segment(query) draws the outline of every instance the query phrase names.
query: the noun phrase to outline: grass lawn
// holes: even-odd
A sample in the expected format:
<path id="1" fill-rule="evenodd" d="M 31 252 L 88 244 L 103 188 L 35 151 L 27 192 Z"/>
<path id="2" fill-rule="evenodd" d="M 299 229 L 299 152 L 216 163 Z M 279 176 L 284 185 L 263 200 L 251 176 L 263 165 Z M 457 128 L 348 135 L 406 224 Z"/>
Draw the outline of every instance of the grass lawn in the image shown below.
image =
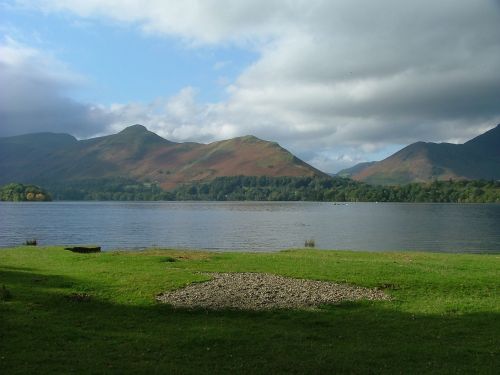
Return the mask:
<path id="1" fill-rule="evenodd" d="M 302 250 L 273 253 L 221 253 L 160 251 L 77 254 L 56 247 L 44 248 L 23 247 L 0 251 L 0 374 L 87 373 L 211 373 L 305 374 L 362 373 L 498 373 L 500 366 L 500 255 L 455 255 L 424 253 L 378 253 Z M 383 288 L 394 298 L 390 301 L 359 302 L 323 307 L 315 310 L 233 311 L 180 310 L 156 303 L 154 297 L 157 293 L 208 279 L 199 271 L 236 272 L 266 272 L 288 276 L 349 283 L 362 286 Z M 76 298 L 75 293 L 89 298 Z"/>

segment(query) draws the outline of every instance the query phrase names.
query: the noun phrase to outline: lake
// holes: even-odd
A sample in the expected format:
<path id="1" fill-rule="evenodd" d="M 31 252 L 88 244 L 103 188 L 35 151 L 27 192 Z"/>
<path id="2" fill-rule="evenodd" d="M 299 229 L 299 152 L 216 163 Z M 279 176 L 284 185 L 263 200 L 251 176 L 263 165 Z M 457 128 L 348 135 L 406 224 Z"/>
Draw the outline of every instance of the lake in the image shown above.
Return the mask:
<path id="1" fill-rule="evenodd" d="M 414 250 L 465 253 L 500 253 L 500 204 L 460 204 L 352 203 L 347 204 L 300 202 L 70 202 L 20 203 L 0 202 L 0 247 L 21 245 L 28 239 L 36 238 L 40 245 L 94 244 L 102 246 L 104 250 L 117 249 L 137 249 L 149 247 L 162 247 L 246 251 L 273 251 L 282 249 L 303 247 L 306 239 L 314 239 L 317 248 L 380 251 Z"/>

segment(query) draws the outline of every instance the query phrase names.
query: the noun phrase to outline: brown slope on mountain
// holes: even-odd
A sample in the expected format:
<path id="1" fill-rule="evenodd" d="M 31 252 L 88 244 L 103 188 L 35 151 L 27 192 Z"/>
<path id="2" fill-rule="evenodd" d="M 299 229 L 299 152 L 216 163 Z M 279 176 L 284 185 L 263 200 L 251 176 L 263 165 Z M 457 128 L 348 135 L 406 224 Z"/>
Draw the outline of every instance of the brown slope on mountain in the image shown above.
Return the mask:
<path id="1" fill-rule="evenodd" d="M 500 124 L 498 126 L 464 144 L 434 143 L 417 142 L 406 147 L 385 159 L 363 168 L 353 175 L 354 179 L 374 184 L 400 184 L 412 182 L 427 182 L 435 180 L 462 179 L 500 179 Z"/>
<path id="2" fill-rule="evenodd" d="M 323 173 L 298 159 L 277 144 L 248 136 L 207 144 L 170 142 L 149 131 L 141 125 L 135 125 L 125 129 L 117 134 L 79 141 L 70 136 L 50 133 L 12 137 L 0 139 L 0 183 L 14 181 L 39 183 L 45 181 L 61 183 L 72 180 L 114 177 L 125 177 L 145 181 L 155 181 L 165 188 L 172 188 L 181 183 L 209 180 L 219 176 L 245 175 L 250 176 L 303 176 L 324 175 Z M 43 142 L 37 141 L 43 138 Z"/>
<path id="3" fill-rule="evenodd" d="M 373 184 L 400 184 L 410 182 L 423 182 L 430 181 L 434 179 L 463 179 L 464 177 L 456 174 L 449 168 L 435 165 L 430 155 L 431 153 L 430 149 L 432 146 L 423 142 L 419 142 L 406 147 L 388 158 L 365 168 L 353 175 L 353 179 L 367 182 Z M 454 154 L 453 145 L 447 144 L 446 146 L 450 155 Z"/>
<path id="4" fill-rule="evenodd" d="M 183 162 L 177 165 L 173 165 L 168 174 L 157 174 L 154 179 L 162 182 L 162 186 L 168 188 L 186 181 L 196 181 L 209 180 L 221 176 L 245 175 L 250 176 L 304 176 L 323 175 L 323 173 L 300 160 L 275 143 L 264 141 L 252 136 L 245 136 L 204 145 L 197 145 L 183 153 L 178 153 Z"/>

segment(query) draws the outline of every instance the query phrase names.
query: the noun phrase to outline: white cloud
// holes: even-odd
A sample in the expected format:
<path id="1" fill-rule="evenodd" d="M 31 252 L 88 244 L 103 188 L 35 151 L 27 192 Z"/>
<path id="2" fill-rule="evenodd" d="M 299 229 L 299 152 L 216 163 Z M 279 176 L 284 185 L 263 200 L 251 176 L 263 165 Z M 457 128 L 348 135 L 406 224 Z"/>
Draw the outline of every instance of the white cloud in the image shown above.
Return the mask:
<path id="1" fill-rule="evenodd" d="M 137 24 L 144 32 L 184 37 L 186 41 L 196 44 L 215 43 L 229 40 L 235 42 L 240 42 L 245 39 L 265 39 L 279 31 L 283 22 L 288 23 L 287 13 L 295 17 L 297 12 L 281 13 L 283 1 L 263 0 L 243 1 L 221 0 L 190 0 L 180 1 L 148 0 L 144 1 L 126 0 L 42 0 L 33 1 L 25 0 L 19 2 L 34 7 L 46 12 L 55 11 L 67 11 L 82 17 L 101 17 L 121 22 Z M 303 1 L 289 1 L 297 4 L 297 11 L 308 3 Z"/>
<path id="2" fill-rule="evenodd" d="M 168 98 L 159 98 L 148 104 L 137 103 L 123 104 L 115 104 L 107 108 L 102 108 L 113 120 L 109 130 L 116 131 L 122 130 L 125 124 L 139 123 L 145 125 L 152 131 L 170 140 L 182 142 L 187 141 L 208 142 L 237 136 L 239 131 L 237 126 L 223 122 L 222 106 L 215 104 L 201 104 L 196 99 L 197 91 L 191 87 L 185 87 L 177 94 Z"/>

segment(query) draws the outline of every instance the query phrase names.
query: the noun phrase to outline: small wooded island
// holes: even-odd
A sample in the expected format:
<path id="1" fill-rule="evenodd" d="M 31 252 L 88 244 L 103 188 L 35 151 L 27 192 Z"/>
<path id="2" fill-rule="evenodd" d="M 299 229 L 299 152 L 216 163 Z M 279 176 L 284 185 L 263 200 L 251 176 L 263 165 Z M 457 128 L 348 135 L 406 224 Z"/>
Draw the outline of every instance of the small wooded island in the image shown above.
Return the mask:
<path id="1" fill-rule="evenodd" d="M 52 201 L 51 197 L 49 193 L 43 189 L 35 185 L 26 185 L 19 183 L 11 183 L 0 187 L 0 201 Z"/>

